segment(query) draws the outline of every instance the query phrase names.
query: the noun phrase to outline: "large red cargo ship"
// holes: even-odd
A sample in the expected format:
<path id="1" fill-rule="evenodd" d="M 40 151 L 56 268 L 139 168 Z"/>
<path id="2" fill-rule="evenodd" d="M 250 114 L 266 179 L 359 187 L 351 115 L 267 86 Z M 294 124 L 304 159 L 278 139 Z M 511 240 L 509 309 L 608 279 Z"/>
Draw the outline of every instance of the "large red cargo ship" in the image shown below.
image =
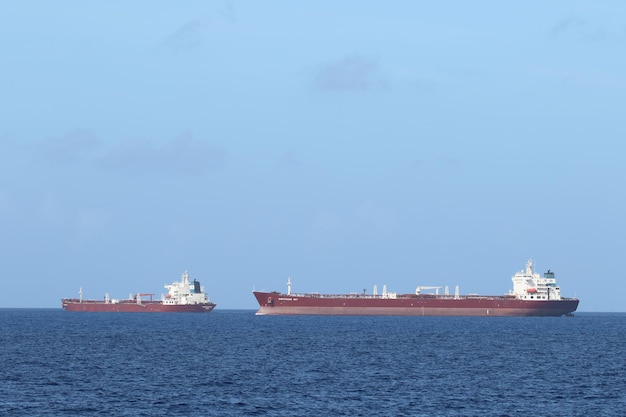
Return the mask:
<path id="1" fill-rule="evenodd" d="M 439 287 L 417 287 L 415 293 L 407 294 L 398 294 L 388 291 L 384 285 L 382 294 L 378 294 L 375 286 L 372 294 L 360 293 L 336 295 L 314 293 L 298 294 L 291 292 L 291 279 L 287 281 L 288 293 L 253 291 L 260 307 L 256 315 L 385 315 L 408 316 L 554 316 L 571 315 L 577 308 L 580 301 L 576 298 L 565 298 L 561 296 L 560 287 L 556 285 L 555 274 L 549 270 L 541 276 L 533 271 L 532 259 L 526 263 L 526 269 L 516 273 L 512 278 L 513 288 L 507 295 L 497 296 L 459 295 L 458 285 L 454 294 L 448 294 L 447 286 L 443 296 L 438 293 Z M 424 293 L 424 291 L 432 291 L 436 293 Z"/>
<path id="2" fill-rule="evenodd" d="M 162 296 L 160 300 L 153 300 L 153 294 L 131 294 L 128 299 L 111 299 L 107 293 L 103 300 L 90 300 L 82 298 L 82 287 L 79 292 L 79 298 L 67 299 L 62 299 L 62 308 L 68 311 L 85 312 L 188 312 L 207 313 L 212 311 L 216 305 L 210 301 L 199 281 L 190 282 L 188 274 L 185 270 L 180 281 L 164 286 L 169 290 L 167 294 Z"/>

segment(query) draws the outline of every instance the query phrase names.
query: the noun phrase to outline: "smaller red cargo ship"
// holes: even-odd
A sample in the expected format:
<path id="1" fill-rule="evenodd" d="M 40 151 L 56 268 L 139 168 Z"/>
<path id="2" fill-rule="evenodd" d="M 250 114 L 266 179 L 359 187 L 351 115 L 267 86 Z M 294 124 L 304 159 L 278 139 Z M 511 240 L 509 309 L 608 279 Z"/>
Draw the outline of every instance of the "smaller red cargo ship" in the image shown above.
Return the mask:
<path id="1" fill-rule="evenodd" d="M 153 294 L 131 294 L 128 299 L 111 299 L 107 292 L 103 300 L 82 300 L 82 287 L 79 292 L 80 298 L 62 299 L 62 308 L 67 311 L 82 312 L 180 312 L 206 313 L 210 312 L 215 308 L 216 304 L 210 301 L 199 281 L 190 282 L 188 274 L 186 270 L 182 275 L 181 281 L 174 282 L 170 285 L 163 286 L 169 290 L 167 294 L 162 296 L 160 300 L 153 300 Z"/>
<path id="2" fill-rule="evenodd" d="M 506 295 L 494 296 L 482 295 L 460 295 L 457 285 L 454 295 L 448 293 L 448 286 L 444 295 L 437 294 L 440 287 L 417 287 L 415 293 L 407 294 L 389 293 L 385 285 L 381 295 L 374 286 L 373 294 L 358 293 L 339 295 L 313 293 L 297 294 L 291 292 L 291 280 L 288 279 L 288 293 L 254 291 L 253 293 L 260 307 L 256 314 L 261 315 L 385 315 L 408 316 L 555 316 L 570 315 L 576 310 L 579 303 L 579 299 L 562 297 L 554 273 L 549 270 L 541 276 L 533 271 L 532 259 L 526 263 L 526 270 L 519 271 L 512 277 L 513 289 Z M 435 290 L 435 293 L 423 293 L 424 290 Z"/>

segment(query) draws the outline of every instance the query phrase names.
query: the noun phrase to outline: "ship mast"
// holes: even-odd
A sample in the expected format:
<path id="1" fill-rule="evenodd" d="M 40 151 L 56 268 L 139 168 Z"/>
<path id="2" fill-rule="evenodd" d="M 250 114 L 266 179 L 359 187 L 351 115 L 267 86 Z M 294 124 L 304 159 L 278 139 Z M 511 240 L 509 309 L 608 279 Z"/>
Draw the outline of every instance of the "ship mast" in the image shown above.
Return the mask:
<path id="1" fill-rule="evenodd" d="M 287 295 L 291 295 L 291 285 L 292 285 L 290 277 L 288 277 L 287 286 L 288 286 L 288 290 Z"/>

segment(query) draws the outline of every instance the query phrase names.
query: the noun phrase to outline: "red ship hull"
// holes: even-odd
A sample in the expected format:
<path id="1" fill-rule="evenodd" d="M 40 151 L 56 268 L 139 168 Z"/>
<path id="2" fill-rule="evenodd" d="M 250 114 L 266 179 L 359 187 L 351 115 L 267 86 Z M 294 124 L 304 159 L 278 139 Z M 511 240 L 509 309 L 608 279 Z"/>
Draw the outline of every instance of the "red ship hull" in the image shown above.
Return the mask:
<path id="1" fill-rule="evenodd" d="M 507 296 L 462 296 L 458 297 L 434 295 L 399 295 L 395 298 L 385 298 L 377 296 L 355 295 L 324 295 L 310 294 L 288 295 L 275 292 L 253 292 L 260 306 L 257 315 L 371 315 L 404 316 L 559 316 L 571 314 L 577 309 L 579 300 L 574 298 L 565 298 L 558 300 L 522 300 Z"/>
<path id="2" fill-rule="evenodd" d="M 209 313 L 215 308 L 216 304 L 212 303 L 192 304 L 164 304 L 160 301 L 143 301 L 139 304 L 134 300 L 122 300 L 114 303 L 94 300 L 62 299 L 62 308 L 67 311 L 80 312 L 129 312 L 172 313 L 176 312 L 189 313 Z"/>

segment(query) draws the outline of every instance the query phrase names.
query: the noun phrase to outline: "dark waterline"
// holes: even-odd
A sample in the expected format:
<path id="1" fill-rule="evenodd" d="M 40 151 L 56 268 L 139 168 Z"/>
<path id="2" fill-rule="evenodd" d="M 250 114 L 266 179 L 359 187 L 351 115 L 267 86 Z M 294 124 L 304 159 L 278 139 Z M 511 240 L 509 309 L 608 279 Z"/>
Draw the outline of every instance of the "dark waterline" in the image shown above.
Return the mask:
<path id="1" fill-rule="evenodd" d="M 254 316 L 254 310 L 217 310 L 210 314 L 71 313 L 56 309 L 0 309 L 2 343 L 0 350 L 0 416 L 231 416 L 254 415 L 281 416 L 397 416 L 626 416 L 626 366 L 625 355 L 626 313 L 578 313 L 572 318 L 352 317 L 278 317 Z"/>

